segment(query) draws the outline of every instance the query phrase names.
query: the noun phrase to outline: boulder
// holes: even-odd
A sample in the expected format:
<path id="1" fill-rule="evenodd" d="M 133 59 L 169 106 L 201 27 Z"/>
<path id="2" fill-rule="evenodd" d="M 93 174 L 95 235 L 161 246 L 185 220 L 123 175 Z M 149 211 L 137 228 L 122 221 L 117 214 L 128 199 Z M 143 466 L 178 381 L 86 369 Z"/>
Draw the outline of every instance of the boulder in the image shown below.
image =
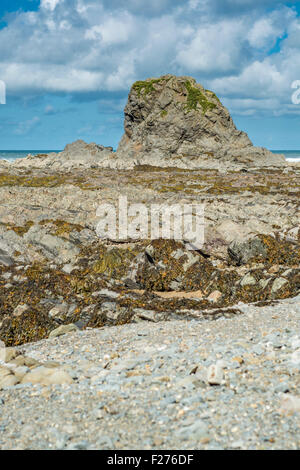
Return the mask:
<path id="1" fill-rule="evenodd" d="M 253 262 L 260 263 L 262 262 L 272 266 L 277 265 L 298 266 L 300 262 L 300 255 L 299 246 L 294 244 L 295 243 L 285 240 L 281 240 L 278 235 L 278 239 L 270 235 L 265 235 L 259 234 L 253 238 L 245 241 L 233 241 L 228 248 L 228 254 L 231 261 L 238 266 L 241 265 Z"/>

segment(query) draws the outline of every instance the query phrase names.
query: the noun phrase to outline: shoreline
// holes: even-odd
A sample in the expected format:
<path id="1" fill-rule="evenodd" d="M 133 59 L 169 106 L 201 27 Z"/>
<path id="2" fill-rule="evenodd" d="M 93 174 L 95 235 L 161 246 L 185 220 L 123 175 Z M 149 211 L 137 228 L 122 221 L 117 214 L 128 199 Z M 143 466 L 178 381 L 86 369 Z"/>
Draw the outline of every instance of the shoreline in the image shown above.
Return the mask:
<path id="1" fill-rule="evenodd" d="M 227 314 L 234 316 L 238 313 L 234 307 L 239 302 L 252 302 L 271 303 L 275 300 L 293 297 L 299 293 L 300 260 L 299 245 L 299 200 L 300 182 L 299 166 L 284 166 L 274 169 L 249 168 L 247 172 L 238 171 L 197 170 L 189 171 L 176 168 L 136 167 L 127 171 L 104 168 L 74 168 L 64 172 L 49 168 L 10 166 L 0 177 L 0 196 L 3 203 L 0 208 L 0 338 L 8 347 L 42 339 L 61 326 L 73 325 L 80 328 L 122 324 L 147 320 L 153 322 L 176 318 L 196 318 L 199 312 L 206 318 Z M 141 202 L 150 207 L 153 203 L 205 204 L 205 244 L 199 252 L 189 251 L 183 242 L 172 240 L 129 240 L 125 243 L 98 237 L 95 230 L 99 220 L 96 213 L 98 204 L 117 201 L 120 194 L 127 195 L 129 202 Z"/>

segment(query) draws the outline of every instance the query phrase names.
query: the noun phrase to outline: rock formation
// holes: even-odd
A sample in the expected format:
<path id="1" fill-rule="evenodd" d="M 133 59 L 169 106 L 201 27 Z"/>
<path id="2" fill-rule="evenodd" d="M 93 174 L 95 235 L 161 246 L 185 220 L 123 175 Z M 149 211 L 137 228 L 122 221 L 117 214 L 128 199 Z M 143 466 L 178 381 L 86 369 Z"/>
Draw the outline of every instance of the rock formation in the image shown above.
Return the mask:
<path id="1" fill-rule="evenodd" d="M 233 168 L 238 169 L 253 167 L 275 167 L 288 166 L 284 155 L 276 155 L 264 148 L 253 146 L 246 133 L 237 129 L 228 111 L 222 104 L 214 92 L 207 90 L 191 77 L 167 75 L 158 78 L 135 82 L 132 86 L 125 109 L 124 134 L 115 153 L 112 148 L 79 140 L 66 146 L 63 152 L 38 155 L 29 155 L 24 159 L 19 159 L 12 163 L 0 161 L 0 169 L 12 166 L 18 168 L 32 168 L 66 170 L 73 168 L 107 168 L 128 170 L 140 165 L 149 165 L 159 167 L 174 167 L 186 169 L 214 169 L 225 172 Z"/>
<path id="2" fill-rule="evenodd" d="M 34 155 L 29 155 L 23 159 L 19 159 L 13 162 L 13 166 L 18 167 L 41 168 L 67 169 L 85 167 L 85 168 L 94 167 L 117 167 L 110 161 L 115 159 L 115 154 L 112 147 L 106 147 L 93 143 L 88 144 L 82 140 L 79 140 L 67 145 L 62 152 L 56 153 Z"/>
<path id="3" fill-rule="evenodd" d="M 282 166 L 285 161 L 284 156 L 274 154 L 263 148 L 254 147 L 247 134 L 237 129 L 228 111 L 213 92 L 205 89 L 191 77 L 167 75 L 157 79 L 150 79 L 133 83 L 125 110 L 124 135 L 119 145 L 117 152 L 118 157 L 122 159 L 134 160 L 138 163 L 160 166 L 176 166 L 189 168 L 198 167 L 204 167 L 217 168 L 223 165 L 262 166 Z"/>

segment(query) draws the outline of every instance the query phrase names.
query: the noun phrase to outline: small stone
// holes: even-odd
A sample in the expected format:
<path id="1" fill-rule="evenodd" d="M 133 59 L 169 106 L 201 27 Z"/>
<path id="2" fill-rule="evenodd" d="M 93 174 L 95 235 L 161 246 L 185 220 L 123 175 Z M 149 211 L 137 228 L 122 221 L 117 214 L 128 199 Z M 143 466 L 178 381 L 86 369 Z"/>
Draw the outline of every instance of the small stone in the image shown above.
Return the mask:
<path id="1" fill-rule="evenodd" d="M 251 285 L 255 285 L 257 282 L 255 278 L 249 273 L 245 275 L 241 281 L 241 283 L 240 283 L 242 287 Z"/>
<path id="2" fill-rule="evenodd" d="M 279 291 L 281 288 L 287 284 L 288 284 L 288 281 L 285 279 L 281 277 L 280 277 L 276 279 L 275 280 L 272 287 L 271 292 L 271 293 L 275 293 Z"/>
<path id="3" fill-rule="evenodd" d="M 60 305 L 55 307 L 50 310 L 48 314 L 50 318 L 61 320 L 62 320 L 63 315 L 67 313 L 68 308 L 67 304 L 62 304 Z"/>
<path id="4" fill-rule="evenodd" d="M 252 348 L 253 353 L 259 356 L 260 356 L 265 352 L 263 348 L 258 344 L 256 345 Z"/>
<path id="5" fill-rule="evenodd" d="M 299 348 L 300 350 L 300 338 L 299 336 L 295 336 L 290 339 L 290 344 L 292 348 L 293 350 L 294 348 L 294 350 Z"/>
<path id="6" fill-rule="evenodd" d="M 280 268 L 279 265 L 274 265 L 269 269 L 269 273 L 271 274 L 275 274 L 278 273 Z"/>
<path id="7" fill-rule="evenodd" d="M 9 374 L 4 377 L 0 378 L 0 391 L 2 388 L 9 387 L 16 385 L 19 381 L 16 376 L 13 375 L 13 374 Z"/>
<path id="8" fill-rule="evenodd" d="M 221 365 L 215 364 L 214 364 L 210 366 L 209 367 L 207 371 L 207 382 L 211 385 L 221 385 L 224 375 L 222 367 L 219 366 Z"/>
<path id="9" fill-rule="evenodd" d="M 275 387 L 275 392 L 278 393 L 288 393 L 290 390 L 290 388 L 288 384 L 286 383 L 281 383 Z"/>
<path id="10" fill-rule="evenodd" d="M 14 309 L 13 314 L 13 316 L 17 317 L 22 315 L 24 313 L 29 309 L 29 306 L 26 304 L 20 304 Z"/>
<path id="11" fill-rule="evenodd" d="M 17 357 L 20 353 L 14 348 L 9 347 L 7 348 L 1 348 L 0 351 L 0 360 L 6 363 L 9 362 Z"/>
<path id="12" fill-rule="evenodd" d="M 1 379 L 12 374 L 11 370 L 8 368 L 0 366 L 0 379 Z"/>
<path id="13" fill-rule="evenodd" d="M 207 300 L 213 303 L 217 303 L 221 298 L 222 297 L 222 293 L 220 291 L 216 290 L 212 292 L 207 298 Z"/>
<path id="14" fill-rule="evenodd" d="M 290 395 L 284 395 L 282 399 L 280 411 L 283 413 L 287 413 L 287 414 L 291 413 L 300 412 L 300 398 L 296 396 Z"/>
<path id="15" fill-rule="evenodd" d="M 66 274 L 70 274 L 77 268 L 74 265 L 70 264 L 66 264 L 62 267 L 62 271 L 66 273 Z"/>
<path id="16" fill-rule="evenodd" d="M 178 386 L 180 387 L 187 388 L 194 387 L 194 385 L 195 377 L 190 375 L 191 376 L 185 377 L 179 380 L 176 384 L 177 388 Z"/>
<path id="17" fill-rule="evenodd" d="M 260 287 L 263 289 L 265 289 L 269 283 L 271 279 L 272 278 L 267 278 L 269 279 L 261 279 L 259 282 Z"/>
<path id="18" fill-rule="evenodd" d="M 244 445 L 243 441 L 234 441 L 234 443 L 233 441 L 231 445 L 230 443 L 230 447 L 233 449 L 242 449 Z"/>
<path id="19" fill-rule="evenodd" d="M 182 439 L 185 440 L 191 439 L 199 441 L 200 440 L 209 438 L 210 436 L 209 437 L 208 427 L 205 422 L 199 420 L 194 423 L 188 426 L 182 428 L 175 432 L 175 436 L 176 435 Z"/>
<path id="20" fill-rule="evenodd" d="M 66 325 L 62 325 L 59 327 L 55 329 L 49 334 L 49 338 L 53 338 L 61 336 L 75 331 L 79 331 L 79 328 L 74 324 L 70 324 Z"/>
<path id="21" fill-rule="evenodd" d="M 300 349 L 299 349 L 295 351 L 291 354 L 291 363 L 297 366 L 299 366 L 300 364 Z"/>
<path id="22" fill-rule="evenodd" d="M 118 292 L 112 291 L 108 289 L 103 289 L 101 290 L 96 292 L 97 296 L 102 296 L 109 297 L 114 299 L 118 298 L 120 294 Z M 94 296 L 95 292 L 93 295 Z"/>
<path id="23" fill-rule="evenodd" d="M 0 266 L 1 264 L 7 267 L 11 267 L 14 263 L 13 259 L 11 257 L 6 254 L 0 249 Z"/>
<path id="24" fill-rule="evenodd" d="M 241 357 L 237 356 L 237 357 L 232 358 L 232 362 L 233 361 L 239 362 L 237 363 L 241 365 L 244 363 L 244 359 Z"/>

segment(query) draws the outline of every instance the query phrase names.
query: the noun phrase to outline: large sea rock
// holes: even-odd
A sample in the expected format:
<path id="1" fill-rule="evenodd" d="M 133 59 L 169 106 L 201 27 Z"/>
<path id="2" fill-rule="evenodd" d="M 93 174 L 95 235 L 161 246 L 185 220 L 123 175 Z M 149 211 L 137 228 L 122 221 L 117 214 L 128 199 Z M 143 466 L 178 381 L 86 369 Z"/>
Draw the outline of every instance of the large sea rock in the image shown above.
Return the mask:
<path id="1" fill-rule="evenodd" d="M 131 89 L 125 109 L 124 134 L 118 147 L 117 154 L 119 158 L 143 164 L 149 164 L 157 166 L 176 166 L 189 168 L 198 167 L 220 168 L 240 165 L 245 166 L 281 166 L 285 164 L 285 159 L 283 155 L 275 155 L 264 148 L 254 147 L 246 133 L 237 129 L 228 111 L 213 92 L 206 89 L 191 77 L 166 75 L 159 78 L 135 82 Z"/>

